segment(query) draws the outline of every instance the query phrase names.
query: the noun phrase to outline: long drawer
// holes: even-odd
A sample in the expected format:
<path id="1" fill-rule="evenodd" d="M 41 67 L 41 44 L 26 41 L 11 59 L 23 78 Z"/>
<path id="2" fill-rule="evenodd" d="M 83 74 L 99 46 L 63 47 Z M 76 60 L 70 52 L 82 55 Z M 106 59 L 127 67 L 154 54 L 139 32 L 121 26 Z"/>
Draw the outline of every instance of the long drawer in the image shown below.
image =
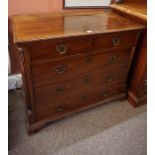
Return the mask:
<path id="1" fill-rule="evenodd" d="M 95 87 L 86 92 L 81 91 L 81 93 L 74 96 L 74 98 L 72 97 L 68 98 L 68 100 L 61 100 L 61 102 L 58 102 L 55 104 L 52 102 L 46 105 L 37 107 L 36 109 L 37 115 L 38 120 L 47 119 L 49 118 L 54 119 L 59 118 L 59 117 L 78 110 L 79 109 L 86 107 L 90 107 L 90 106 L 95 104 L 98 102 L 103 101 L 111 97 L 113 97 L 120 94 L 125 92 L 126 88 L 126 85 L 122 83 L 117 83 L 119 84 L 105 86 L 101 86 Z"/>
<path id="2" fill-rule="evenodd" d="M 126 82 L 126 78 L 127 76 L 128 70 L 127 66 L 118 68 L 116 70 L 109 68 L 103 70 L 99 72 L 91 72 L 83 75 L 79 78 L 74 79 L 70 79 L 66 81 L 57 83 L 44 87 L 42 87 L 34 89 L 34 94 L 37 106 L 40 105 L 44 105 L 53 102 L 53 104 L 60 102 L 64 100 L 67 100 L 71 98 L 74 98 L 75 95 L 80 94 L 83 90 L 83 92 L 87 92 L 91 89 L 97 90 L 93 88 L 99 87 L 103 87 L 106 85 L 107 85 L 120 82 Z"/>
<path id="3" fill-rule="evenodd" d="M 131 48 L 129 49 L 120 51 L 116 51 L 106 52 L 101 54 L 95 55 L 90 55 L 83 57 L 69 58 L 61 61 L 58 61 L 50 63 L 46 63 L 34 65 L 32 67 L 32 78 L 34 87 L 39 87 L 58 82 L 64 81 L 72 78 L 79 77 L 83 74 L 88 72 L 95 71 L 100 71 L 107 68 L 108 67 L 115 68 L 123 66 L 127 66 L 129 63 L 130 58 L 131 54 Z"/>

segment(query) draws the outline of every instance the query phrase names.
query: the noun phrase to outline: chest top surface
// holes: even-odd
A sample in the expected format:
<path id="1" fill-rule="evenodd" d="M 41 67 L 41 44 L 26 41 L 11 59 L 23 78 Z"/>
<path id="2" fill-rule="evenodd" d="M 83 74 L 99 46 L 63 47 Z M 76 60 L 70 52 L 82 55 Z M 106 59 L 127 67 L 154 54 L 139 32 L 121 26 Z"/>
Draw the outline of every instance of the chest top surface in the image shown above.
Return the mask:
<path id="1" fill-rule="evenodd" d="M 29 42 L 37 40 L 44 40 L 58 38 L 64 37 L 79 36 L 87 35 L 92 34 L 97 34 L 115 32 L 126 31 L 130 30 L 143 29 L 146 27 L 134 21 L 130 20 L 125 17 L 119 15 L 114 13 L 110 10 L 106 10 L 101 12 L 78 13 L 74 13 L 52 14 L 48 14 L 26 15 L 17 15 L 12 17 L 13 37 L 14 43 L 22 43 Z"/>

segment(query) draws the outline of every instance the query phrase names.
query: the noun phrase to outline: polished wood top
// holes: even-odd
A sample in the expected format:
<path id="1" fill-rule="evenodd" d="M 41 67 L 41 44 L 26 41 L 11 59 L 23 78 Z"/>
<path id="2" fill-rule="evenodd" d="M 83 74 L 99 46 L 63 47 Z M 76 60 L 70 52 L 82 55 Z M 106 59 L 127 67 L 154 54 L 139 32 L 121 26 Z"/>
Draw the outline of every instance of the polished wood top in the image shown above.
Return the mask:
<path id="1" fill-rule="evenodd" d="M 134 16 L 143 20 L 146 22 L 147 22 L 147 3 L 143 2 L 144 3 L 140 2 L 142 3 L 132 2 L 128 1 L 130 2 L 126 2 L 119 4 L 111 4 L 111 8 L 115 9 L 122 12 L 132 16 Z"/>
<path id="2" fill-rule="evenodd" d="M 96 34 L 114 32 L 126 31 L 130 30 L 143 29 L 145 28 L 145 26 L 121 16 L 114 13 L 110 10 L 106 9 L 101 12 L 75 13 L 51 14 L 47 14 L 27 15 L 23 15 L 13 16 L 12 19 L 13 35 L 13 39 L 14 43 L 22 43 L 29 42 L 37 40 L 48 39 L 58 38 L 62 37 L 77 36 L 92 34 Z"/>
<path id="3" fill-rule="evenodd" d="M 124 4 L 121 4 L 123 7 L 136 11 L 144 15 L 147 15 L 147 7 L 146 3 L 128 3 Z"/>

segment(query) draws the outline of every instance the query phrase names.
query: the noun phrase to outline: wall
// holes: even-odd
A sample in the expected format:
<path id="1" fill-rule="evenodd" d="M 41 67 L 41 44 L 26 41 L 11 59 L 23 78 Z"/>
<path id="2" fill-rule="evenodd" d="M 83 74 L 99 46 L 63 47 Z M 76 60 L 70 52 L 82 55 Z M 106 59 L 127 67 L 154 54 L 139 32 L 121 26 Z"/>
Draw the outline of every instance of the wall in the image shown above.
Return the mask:
<path id="1" fill-rule="evenodd" d="M 9 4 L 8 8 L 9 12 L 8 11 L 9 16 L 13 15 L 22 14 L 26 14 L 41 13 L 58 12 L 63 12 L 67 10 L 63 10 L 63 0 L 8 0 Z M 86 9 L 87 11 L 91 11 L 91 9 Z M 68 11 L 72 11 L 74 10 L 70 10 Z M 80 9 L 79 11 L 81 11 Z"/>

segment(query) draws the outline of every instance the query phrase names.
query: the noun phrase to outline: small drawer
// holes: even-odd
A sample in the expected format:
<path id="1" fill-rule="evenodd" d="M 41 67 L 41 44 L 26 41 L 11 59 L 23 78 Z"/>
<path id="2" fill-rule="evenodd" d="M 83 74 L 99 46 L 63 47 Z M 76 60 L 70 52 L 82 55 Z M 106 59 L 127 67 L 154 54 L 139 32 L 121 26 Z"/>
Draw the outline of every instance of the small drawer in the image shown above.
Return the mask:
<path id="1" fill-rule="evenodd" d="M 32 61 L 35 60 L 39 60 L 53 58 L 61 57 L 59 58 L 69 55 L 75 55 L 80 53 L 84 53 L 89 51 L 89 41 L 90 40 L 86 39 L 75 38 L 71 39 L 70 38 L 68 39 L 61 40 L 61 39 L 50 41 L 46 41 L 38 43 L 37 44 L 33 43 L 33 44 L 29 46 L 30 54 L 30 58 Z"/>
<path id="2" fill-rule="evenodd" d="M 32 78 L 34 87 L 39 87 L 58 82 L 64 81 L 70 79 L 79 77 L 83 74 L 90 72 L 99 71 L 109 67 L 114 68 L 115 71 L 115 68 L 123 66 L 128 66 L 130 58 L 131 53 L 131 49 L 127 49 L 129 50 L 115 51 L 107 52 L 102 54 L 96 55 L 91 55 L 83 57 L 70 58 L 65 60 L 48 63 L 33 65 L 32 68 Z"/>
<path id="3" fill-rule="evenodd" d="M 98 50 L 116 49 L 122 49 L 132 47 L 135 45 L 137 36 L 137 32 L 136 32 L 132 31 L 134 32 L 129 32 L 115 33 L 100 35 L 99 35 L 95 38 L 93 40 L 93 51 Z"/>
<path id="4" fill-rule="evenodd" d="M 82 109 L 96 105 L 100 102 L 105 101 L 103 100 L 109 99 L 118 95 L 126 92 L 126 85 L 122 83 L 117 83 L 119 84 L 111 85 L 94 87 L 93 89 L 89 89 L 86 93 L 86 91 L 82 91 L 77 94 L 73 97 L 69 97 L 71 98 L 67 100 L 63 100 L 55 103 L 51 102 L 49 104 L 40 106 L 36 108 L 37 110 L 37 114 L 38 120 L 48 119 L 49 118 L 54 120 L 61 117 L 61 116 L 65 116 L 71 113 L 73 113 Z"/>

